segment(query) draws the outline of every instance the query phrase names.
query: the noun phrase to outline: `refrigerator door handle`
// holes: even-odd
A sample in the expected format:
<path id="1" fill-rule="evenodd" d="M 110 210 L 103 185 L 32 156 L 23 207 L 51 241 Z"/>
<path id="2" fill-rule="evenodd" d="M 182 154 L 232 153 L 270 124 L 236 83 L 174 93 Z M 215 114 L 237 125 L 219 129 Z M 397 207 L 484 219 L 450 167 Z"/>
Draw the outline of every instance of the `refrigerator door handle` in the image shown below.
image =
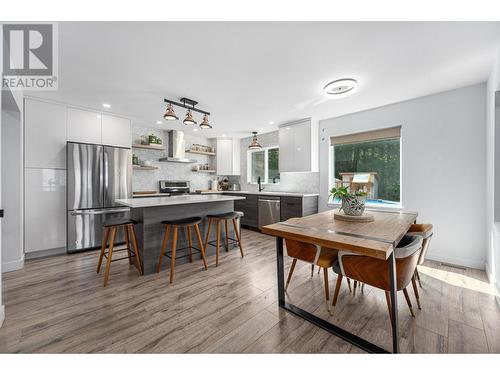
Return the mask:
<path id="1" fill-rule="evenodd" d="M 109 175 L 109 159 L 108 152 L 106 148 L 103 148 L 103 167 L 104 165 L 103 172 L 104 185 L 103 194 L 104 194 L 103 201 L 105 206 L 108 198 L 108 192 L 109 178 L 108 173 Z"/>
<path id="2" fill-rule="evenodd" d="M 117 209 L 105 210 L 107 209 L 101 210 L 76 210 L 69 213 L 73 216 L 86 215 L 90 215 L 107 214 L 124 212 L 128 212 L 131 210 L 128 208 L 119 208 L 121 209 Z"/>

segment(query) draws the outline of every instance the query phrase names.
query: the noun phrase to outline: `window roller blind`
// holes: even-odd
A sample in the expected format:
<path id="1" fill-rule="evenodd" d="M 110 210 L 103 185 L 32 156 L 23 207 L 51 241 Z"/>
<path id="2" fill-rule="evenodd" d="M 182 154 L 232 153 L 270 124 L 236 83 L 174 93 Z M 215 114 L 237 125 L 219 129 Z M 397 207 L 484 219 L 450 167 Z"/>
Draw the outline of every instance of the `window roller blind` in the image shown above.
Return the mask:
<path id="1" fill-rule="evenodd" d="M 338 136 L 332 136 L 330 139 L 330 145 L 339 145 L 356 143 L 392 138 L 401 138 L 401 126 L 397 126 L 393 127 L 371 131 L 357 133 L 353 134 Z"/>

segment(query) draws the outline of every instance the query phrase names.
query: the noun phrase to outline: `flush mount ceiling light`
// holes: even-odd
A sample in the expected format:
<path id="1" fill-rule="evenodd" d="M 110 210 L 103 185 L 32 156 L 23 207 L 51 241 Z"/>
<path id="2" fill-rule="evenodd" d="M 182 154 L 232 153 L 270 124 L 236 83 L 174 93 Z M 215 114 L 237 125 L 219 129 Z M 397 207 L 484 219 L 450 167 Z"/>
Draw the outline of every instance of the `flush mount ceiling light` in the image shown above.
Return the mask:
<path id="1" fill-rule="evenodd" d="M 171 103 L 169 103 L 167 107 L 166 111 L 163 117 L 164 117 L 165 120 L 170 121 L 177 120 L 178 118 L 178 117 L 175 113 L 175 112 Z"/>
<path id="2" fill-rule="evenodd" d="M 208 115 L 204 113 L 202 123 L 200 123 L 199 127 L 203 129 L 208 129 L 212 128 L 211 124 L 209 122 Z"/>
<path id="3" fill-rule="evenodd" d="M 350 78 L 342 78 L 344 79 L 339 79 L 331 82 L 326 85 L 323 89 L 325 96 L 329 98 L 342 98 L 351 95 L 356 89 L 358 85 L 357 80 Z"/>
<path id="4" fill-rule="evenodd" d="M 194 125 L 198 123 L 193 119 L 191 110 L 189 109 L 186 114 L 186 116 L 183 122 L 186 125 Z"/>
<path id="5" fill-rule="evenodd" d="M 102 103 L 102 106 L 105 108 L 109 108 L 112 106 L 110 104 L 106 103 Z"/>
<path id="6" fill-rule="evenodd" d="M 253 136 L 252 140 L 249 146 L 248 145 L 248 149 L 261 149 L 262 147 L 259 143 L 257 137 L 258 132 L 252 132 Z"/>
<path id="7" fill-rule="evenodd" d="M 183 122 L 186 125 L 193 125 L 197 124 L 193 117 L 193 112 L 203 113 L 203 120 L 199 127 L 202 129 L 209 129 L 213 127 L 209 122 L 208 117 L 211 113 L 194 107 L 198 104 L 198 102 L 188 98 L 181 98 L 179 102 L 173 101 L 168 99 L 164 99 L 164 102 L 168 103 L 167 109 L 164 118 L 167 120 L 175 120 L 179 118 L 175 114 L 173 107 L 173 105 L 188 109 L 187 110 L 186 116 Z"/>

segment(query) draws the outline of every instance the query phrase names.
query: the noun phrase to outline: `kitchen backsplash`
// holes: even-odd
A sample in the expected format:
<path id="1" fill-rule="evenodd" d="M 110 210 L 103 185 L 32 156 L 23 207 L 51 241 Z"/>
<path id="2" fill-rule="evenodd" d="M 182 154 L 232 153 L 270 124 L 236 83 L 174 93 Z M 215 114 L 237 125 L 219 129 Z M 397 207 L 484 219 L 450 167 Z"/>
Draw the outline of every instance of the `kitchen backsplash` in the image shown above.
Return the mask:
<path id="1" fill-rule="evenodd" d="M 287 173 L 280 173 L 280 184 L 264 184 L 265 190 L 272 191 L 294 192 L 315 193 L 319 193 L 319 172 L 291 172 Z M 241 175 L 239 179 L 240 180 L 241 190 L 250 191 L 258 191 L 258 188 L 256 184 L 247 184 L 247 150 L 252 138 L 249 137 L 241 139 Z M 273 132 L 258 135 L 258 140 L 262 147 L 270 147 L 279 145 L 279 134 L 278 130 Z"/>
<path id="2" fill-rule="evenodd" d="M 154 170 L 133 170 L 133 191 L 158 190 L 158 180 L 189 180 L 191 183 L 191 190 L 194 191 L 198 189 L 208 189 L 210 184 L 210 180 L 216 178 L 216 175 L 199 172 L 193 172 L 192 169 L 195 164 L 167 162 L 158 162 L 159 158 L 167 156 L 167 151 L 162 151 L 134 148 L 132 153 L 137 155 L 141 164 L 145 160 L 150 160 L 153 166 L 159 168 Z M 133 126 L 133 143 L 140 143 L 141 136 L 153 134 L 161 138 L 166 149 L 168 146 L 168 131 L 150 128 Z M 215 146 L 214 142 L 206 138 L 194 136 L 186 131 L 185 133 L 186 149 L 189 149 L 192 143 Z M 197 160 L 201 164 L 209 163 L 212 167 L 215 163 L 215 157 L 193 154 L 186 154 L 186 157 Z"/>

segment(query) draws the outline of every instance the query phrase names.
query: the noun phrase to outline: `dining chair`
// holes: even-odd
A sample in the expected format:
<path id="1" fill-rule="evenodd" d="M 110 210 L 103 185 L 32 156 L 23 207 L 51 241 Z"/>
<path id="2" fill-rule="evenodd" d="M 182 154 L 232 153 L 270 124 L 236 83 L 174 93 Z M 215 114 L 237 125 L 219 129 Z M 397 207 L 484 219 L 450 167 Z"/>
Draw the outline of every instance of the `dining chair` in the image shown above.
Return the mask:
<path id="1" fill-rule="evenodd" d="M 424 263 L 426 254 L 428 250 L 431 238 L 433 234 L 433 224 L 414 224 L 408 229 L 407 235 L 417 235 L 423 237 L 422 249 L 417 263 L 417 267 L 415 269 L 415 276 L 418 281 L 420 288 L 422 288 L 422 284 L 420 278 L 418 270 L 418 266 Z M 416 290 L 416 295 L 418 292 Z"/>
<path id="2" fill-rule="evenodd" d="M 332 305 L 332 309 L 335 307 L 338 297 L 343 277 L 347 277 L 362 283 L 384 290 L 389 311 L 391 317 L 391 306 L 390 293 L 391 285 L 389 277 L 389 263 L 385 260 L 375 258 L 356 254 L 345 251 L 339 251 L 337 260 L 333 265 L 333 271 L 338 274 Z M 411 314 L 414 317 L 412 305 L 406 288 L 412 280 L 422 247 L 422 236 L 415 236 L 405 235 L 395 250 L 397 290 L 403 292 Z"/>
<path id="3" fill-rule="evenodd" d="M 285 290 L 286 291 L 290 283 L 296 264 L 298 260 L 312 264 L 311 276 L 313 273 L 314 264 L 322 269 L 323 269 L 325 298 L 327 309 L 330 312 L 329 295 L 328 268 L 331 268 L 334 263 L 337 259 L 338 250 L 321 247 L 320 246 L 289 239 L 285 239 L 287 255 L 293 259 L 286 281 Z"/>

